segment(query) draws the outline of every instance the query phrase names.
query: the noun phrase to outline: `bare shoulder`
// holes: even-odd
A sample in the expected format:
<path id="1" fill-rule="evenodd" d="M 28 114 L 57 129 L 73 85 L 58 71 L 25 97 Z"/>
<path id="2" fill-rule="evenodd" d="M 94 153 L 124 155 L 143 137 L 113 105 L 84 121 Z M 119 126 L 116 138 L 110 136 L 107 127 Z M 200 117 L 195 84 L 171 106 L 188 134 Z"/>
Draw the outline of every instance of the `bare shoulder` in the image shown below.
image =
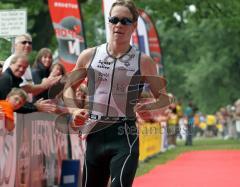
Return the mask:
<path id="1" fill-rule="evenodd" d="M 148 75 L 157 75 L 157 69 L 156 64 L 151 57 L 143 53 L 141 54 L 140 65 L 141 73 L 143 76 Z"/>
<path id="2" fill-rule="evenodd" d="M 74 68 L 74 70 L 76 70 L 80 68 L 87 68 L 91 61 L 94 55 L 95 51 L 96 48 L 94 46 L 93 48 L 89 48 L 82 51 L 77 60 L 76 65 Z"/>

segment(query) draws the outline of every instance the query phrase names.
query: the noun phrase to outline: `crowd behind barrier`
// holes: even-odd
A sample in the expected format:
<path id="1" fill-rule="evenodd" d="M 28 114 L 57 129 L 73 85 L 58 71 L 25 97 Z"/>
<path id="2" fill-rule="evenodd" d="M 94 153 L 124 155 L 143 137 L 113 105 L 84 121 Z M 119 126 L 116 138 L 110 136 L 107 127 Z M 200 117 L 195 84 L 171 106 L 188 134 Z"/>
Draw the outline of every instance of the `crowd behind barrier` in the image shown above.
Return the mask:
<path id="1" fill-rule="evenodd" d="M 59 185 L 60 181 L 62 161 L 67 159 L 78 160 L 83 164 L 84 155 L 83 150 L 84 152 L 84 140 L 80 139 L 78 134 L 68 134 L 59 131 L 56 124 L 56 119 L 59 115 L 46 113 L 34 112 L 36 113 L 22 114 L 15 113 L 15 129 L 11 132 L 6 131 L 3 124 L 1 125 L 0 132 L 0 156 L 1 154 L 0 163 L 0 186 L 12 187 L 15 183 L 15 187 L 31 186 L 38 187 Z M 140 162 L 160 152 L 161 150 L 162 135 L 160 123 L 145 123 L 143 124 L 139 124 L 140 144 Z M 57 121 L 57 123 L 63 123 L 57 125 L 66 125 L 66 120 Z"/>
<path id="2" fill-rule="evenodd" d="M 15 113 L 15 128 L 11 133 L 4 128 L 3 121 L 0 121 L 1 125 L 0 130 L 0 152 L 1 156 L 0 160 L 0 185 L 11 186 L 24 186 L 24 184 L 31 186 L 48 186 L 59 185 L 60 180 L 62 160 L 70 159 L 79 160 L 83 163 L 84 153 L 84 140 L 80 139 L 78 134 L 69 134 L 61 132 L 56 127 L 57 114 L 52 114 L 36 112 L 37 113 L 20 114 Z M 140 138 L 140 155 L 139 160 L 143 161 L 167 149 L 171 148 L 171 141 L 169 141 L 169 137 L 176 132 L 166 126 L 170 119 L 169 117 L 167 121 L 144 122 L 139 120 L 138 124 L 138 131 Z M 212 115 L 208 115 L 204 118 L 197 113 L 194 115 L 193 132 L 193 137 L 200 136 L 201 131 L 198 130 L 200 129 L 204 130 L 202 136 L 221 136 L 226 139 L 229 134 L 224 134 L 224 125 L 219 123 L 225 121 L 218 121 L 218 116 Z M 186 139 L 186 128 L 182 134 L 181 134 L 179 126 L 176 134 L 178 138 L 183 138 L 184 134 Z M 233 119 L 227 119 L 231 121 L 236 118 L 235 123 L 229 124 L 234 125 L 237 134 L 238 130 L 236 115 L 232 115 Z M 239 109 L 239 102 L 236 102 L 236 107 L 228 108 L 233 112 L 237 113 Z M 66 125 L 66 120 L 60 120 L 58 125 Z M 187 121 L 183 119 L 183 123 L 187 123 Z M 228 127 L 227 120 L 225 126 Z M 234 128 L 232 125 L 230 130 Z M 236 133 L 236 138 L 238 138 Z M 166 141 L 168 145 L 166 146 Z"/>

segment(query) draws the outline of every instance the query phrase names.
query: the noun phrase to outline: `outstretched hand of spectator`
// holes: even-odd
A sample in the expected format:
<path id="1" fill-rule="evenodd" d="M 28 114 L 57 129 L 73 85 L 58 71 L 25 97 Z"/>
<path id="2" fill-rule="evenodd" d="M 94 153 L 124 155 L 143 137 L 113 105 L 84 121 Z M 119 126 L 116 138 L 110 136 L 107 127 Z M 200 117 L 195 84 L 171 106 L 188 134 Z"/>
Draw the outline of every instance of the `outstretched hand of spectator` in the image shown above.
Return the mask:
<path id="1" fill-rule="evenodd" d="M 47 100 L 39 99 L 35 104 L 35 105 L 37 108 L 39 112 L 55 113 L 56 113 L 57 109 L 57 105 L 54 103 L 50 101 L 52 100 Z"/>
<path id="2" fill-rule="evenodd" d="M 52 87 L 54 85 L 59 82 L 62 77 L 62 75 L 58 75 L 60 76 L 53 77 L 49 76 L 48 78 L 43 79 L 42 83 L 47 89 Z"/>

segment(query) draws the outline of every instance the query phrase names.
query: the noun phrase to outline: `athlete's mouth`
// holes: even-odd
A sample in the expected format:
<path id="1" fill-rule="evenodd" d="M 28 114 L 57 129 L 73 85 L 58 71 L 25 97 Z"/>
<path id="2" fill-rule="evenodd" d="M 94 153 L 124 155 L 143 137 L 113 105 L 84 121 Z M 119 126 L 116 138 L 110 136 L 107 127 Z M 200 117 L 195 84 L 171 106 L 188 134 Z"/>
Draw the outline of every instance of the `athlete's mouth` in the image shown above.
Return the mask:
<path id="1" fill-rule="evenodd" d="M 125 34 L 119 31 L 116 31 L 113 33 L 118 34 Z"/>

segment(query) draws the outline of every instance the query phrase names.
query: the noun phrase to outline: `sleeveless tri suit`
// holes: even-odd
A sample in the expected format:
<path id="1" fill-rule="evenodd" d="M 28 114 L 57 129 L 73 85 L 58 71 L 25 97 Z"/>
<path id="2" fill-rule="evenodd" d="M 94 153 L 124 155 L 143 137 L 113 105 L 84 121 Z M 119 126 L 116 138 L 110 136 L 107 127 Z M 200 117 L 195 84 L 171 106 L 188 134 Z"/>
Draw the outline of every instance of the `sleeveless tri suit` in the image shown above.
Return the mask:
<path id="1" fill-rule="evenodd" d="M 133 47 L 130 48 L 128 52 L 119 58 L 115 58 L 110 55 L 107 50 L 107 44 L 102 44 L 96 48 L 94 56 L 88 68 L 89 107 L 89 115 L 91 119 L 99 120 L 99 121 L 87 137 L 86 143 L 86 153 L 83 174 L 83 187 L 101 187 L 106 186 L 111 175 L 111 187 L 126 187 L 131 186 L 134 178 L 138 163 L 139 151 L 139 147 L 138 132 L 135 123 L 136 119 L 134 111 L 134 107 L 141 92 L 142 86 L 140 68 L 140 57 L 141 53 Z"/>

